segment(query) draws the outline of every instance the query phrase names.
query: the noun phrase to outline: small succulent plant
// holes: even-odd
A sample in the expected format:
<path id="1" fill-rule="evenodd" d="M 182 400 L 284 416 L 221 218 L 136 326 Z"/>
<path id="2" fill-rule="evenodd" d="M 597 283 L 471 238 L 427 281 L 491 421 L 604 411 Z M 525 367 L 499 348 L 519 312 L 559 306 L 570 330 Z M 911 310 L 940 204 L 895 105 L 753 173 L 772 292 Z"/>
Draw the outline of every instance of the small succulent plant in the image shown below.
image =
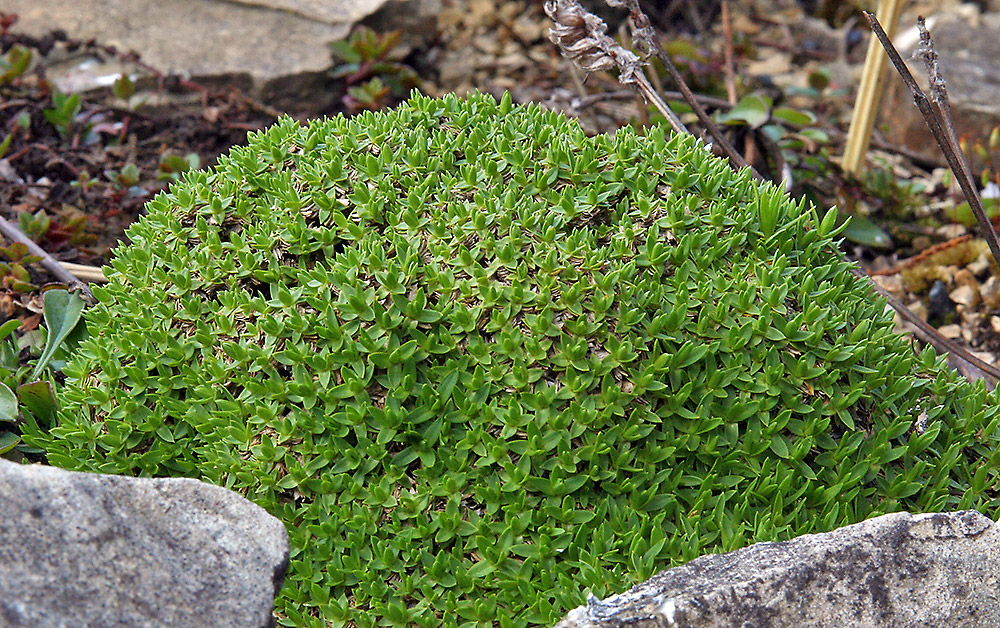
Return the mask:
<path id="1" fill-rule="evenodd" d="M 166 181 L 178 181 L 184 173 L 190 170 L 197 169 L 200 165 L 200 157 L 195 153 L 189 153 L 184 157 L 168 152 L 166 152 L 161 155 L 157 178 Z"/>
<path id="2" fill-rule="evenodd" d="M 20 77 L 27 71 L 31 64 L 32 58 L 32 54 L 31 50 L 19 45 L 15 45 L 2 56 L 0 56 L 0 85 L 5 85 L 14 81 Z"/>
<path id="3" fill-rule="evenodd" d="M 389 97 L 403 98 L 410 89 L 418 86 L 421 81 L 413 69 L 395 59 L 394 54 L 401 36 L 399 30 L 382 34 L 360 25 L 348 39 L 330 43 L 330 50 L 340 63 L 329 74 L 334 78 L 343 79 L 349 87 L 343 102 L 351 112 L 366 110 L 378 110 L 386 106 Z"/>
<path id="4" fill-rule="evenodd" d="M 63 138 L 69 138 L 75 133 L 80 122 L 79 117 L 81 109 L 81 100 L 79 94 L 68 94 L 57 91 L 53 91 L 51 95 L 52 101 L 52 107 L 43 110 L 43 115 L 47 121 L 51 123 Z"/>
<path id="5" fill-rule="evenodd" d="M 0 247 L 0 258 L 7 261 L 0 261 L 0 288 L 19 293 L 26 293 L 36 290 L 37 286 L 33 284 L 27 266 L 42 259 L 38 256 L 29 254 L 27 247 L 21 243 L 13 243 L 4 247 Z"/>
<path id="6" fill-rule="evenodd" d="M 996 395 L 957 378 L 932 351 L 917 354 L 896 334 L 885 306 L 836 254 L 834 212 L 821 216 L 744 172 L 733 172 L 691 136 L 666 137 L 663 129 L 591 137 L 559 113 L 476 94 L 467 99 L 414 97 L 394 110 L 299 123 L 286 119 L 223 156 L 212 171 L 185 171 L 128 232 L 86 317 L 94 330 L 67 367 L 57 426 L 24 434 L 54 465 L 112 473 L 198 477 L 243 493 L 286 522 L 292 543 L 291 567 L 277 605 L 281 624 L 291 626 L 549 626 L 591 592 L 604 597 L 699 554 L 838 527 L 889 511 L 976 508 L 996 517 L 1000 439 Z"/>
<path id="7" fill-rule="evenodd" d="M 71 347 L 77 345 L 87 329 L 79 322 L 84 303 L 80 296 L 61 289 L 45 291 L 42 299 L 45 328 L 33 331 L 38 341 L 33 344 L 28 335 L 14 336 L 22 322 L 15 319 L 0 325 L 0 455 L 16 457 L 28 453 L 40 453 L 40 450 L 24 445 L 19 434 L 20 427 L 31 425 L 35 431 L 51 424 L 55 417 L 57 402 L 51 379 L 52 372 L 60 370 Z M 38 350 L 27 363 L 21 360 L 22 346 L 30 350 L 35 343 Z"/>

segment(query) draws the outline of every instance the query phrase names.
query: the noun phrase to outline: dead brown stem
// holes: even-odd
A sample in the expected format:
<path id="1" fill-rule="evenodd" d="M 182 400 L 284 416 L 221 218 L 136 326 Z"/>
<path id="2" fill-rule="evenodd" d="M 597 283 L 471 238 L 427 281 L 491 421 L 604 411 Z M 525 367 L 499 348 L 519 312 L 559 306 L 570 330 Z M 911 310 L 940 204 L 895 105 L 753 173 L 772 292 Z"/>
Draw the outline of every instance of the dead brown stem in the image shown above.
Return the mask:
<path id="1" fill-rule="evenodd" d="M 995 260 L 1000 264 L 1000 241 L 994 228 L 986 213 L 964 156 L 958 146 L 958 141 L 954 133 L 950 107 L 931 41 L 925 27 L 921 33 L 922 46 L 920 53 L 929 67 L 931 88 L 937 107 L 933 106 L 917 83 L 875 16 L 869 12 L 864 12 L 866 17 L 893 65 L 910 91 L 915 103 L 946 159 L 975 215 L 980 228 Z"/>
<path id="2" fill-rule="evenodd" d="M 721 15 L 723 28 L 724 46 L 724 57 L 725 83 L 728 100 L 733 104 L 737 104 L 738 96 L 736 87 L 734 54 L 733 47 L 733 35 L 729 0 L 723 0 L 721 7 Z"/>
<path id="3" fill-rule="evenodd" d="M 675 65 L 660 43 L 648 18 L 639 6 L 638 0 L 605 0 L 609 6 L 625 8 L 629 11 L 633 27 L 633 39 L 639 49 L 647 55 L 653 55 L 661 61 L 680 92 L 714 142 L 716 142 L 736 168 L 749 167 L 756 179 L 763 179 L 759 172 L 747 163 L 743 156 L 735 149 L 712 119 L 708 115 L 686 83 Z"/>
<path id="4" fill-rule="evenodd" d="M 80 291 L 88 302 L 97 303 L 89 288 L 77 278 L 62 267 L 60 263 L 8 221 L 0 217 L 0 234 L 12 241 L 21 243 L 27 248 L 29 253 L 41 258 L 40 264 L 47 270 L 59 281 L 67 284 L 68 288 Z"/>

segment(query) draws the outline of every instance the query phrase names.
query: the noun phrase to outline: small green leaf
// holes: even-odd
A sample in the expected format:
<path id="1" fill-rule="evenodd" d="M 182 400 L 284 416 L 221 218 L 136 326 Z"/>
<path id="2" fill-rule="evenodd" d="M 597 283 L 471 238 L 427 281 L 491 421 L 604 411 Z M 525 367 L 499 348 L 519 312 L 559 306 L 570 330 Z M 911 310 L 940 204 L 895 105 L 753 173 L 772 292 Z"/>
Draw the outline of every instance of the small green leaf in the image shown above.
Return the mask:
<path id="1" fill-rule="evenodd" d="M 956 206 L 945 208 L 944 213 L 947 218 L 954 222 L 970 227 L 976 226 L 977 222 L 974 214 L 968 202 L 964 202 Z M 1000 216 L 1000 198 L 983 198 L 982 203 L 987 216 L 995 221 Z"/>
<path id="2" fill-rule="evenodd" d="M 17 396 L 24 408 L 36 418 L 50 423 L 55 417 L 58 405 L 54 390 L 48 381 L 42 380 L 21 385 L 17 389 Z"/>
<path id="3" fill-rule="evenodd" d="M 18 418 L 18 401 L 16 396 L 12 390 L 5 384 L 0 381 L 0 421 L 16 422 Z"/>
<path id="4" fill-rule="evenodd" d="M 77 325 L 83 309 L 84 303 L 80 297 L 65 290 L 51 290 L 45 293 L 43 301 L 43 312 L 48 334 L 45 347 L 33 371 L 30 379 L 37 379 L 54 354 L 56 350 Z"/>
<path id="5" fill-rule="evenodd" d="M 829 69 L 825 68 L 819 68 L 809 73 L 807 80 L 809 87 L 816 90 L 821 91 L 830 85 L 831 79 L 831 74 Z"/>
<path id="6" fill-rule="evenodd" d="M 816 117 L 809 112 L 785 107 L 777 107 L 771 113 L 772 117 L 778 121 L 797 126 L 809 126 L 816 123 Z"/>
<path id="7" fill-rule="evenodd" d="M 831 207 L 822 218 L 817 230 L 820 236 L 827 236 L 832 233 L 837 222 L 838 214 L 836 207 Z"/>
<path id="8" fill-rule="evenodd" d="M 767 122 L 770 118 L 771 99 L 765 96 L 756 94 L 750 94 L 745 96 L 729 111 L 719 116 L 720 121 L 730 124 L 744 124 L 754 129 L 758 128 Z"/>
<path id="9" fill-rule="evenodd" d="M 523 543 L 519 544 L 511 545 L 510 551 L 515 555 L 525 558 L 533 558 L 537 556 L 537 547 L 532 544 Z"/>
<path id="10" fill-rule="evenodd" d="M 18 319 L 14 319 L 4 323 L 3 325 L 0 325 L 0 342 L 10 336 L 14 331 L 20 327 L 21 323 Z"/>
<path id="11" fill-rule="evenodd" d="M 812 140 L 818 143 L 826 143 L 830 141 L 829 134 L 820 129 L 810 128 L 796 132 L 801 136 Z"/>
<path id="12" fill-rule="evenodd" d="M 787 443 L 783 436 L 775 433 L 770 444 L 770 449 L 777 455 L 782 458 L 788 458 L 789 454 Z"/>
<path id="13" fill-rule="evenodd" d="M 16 45 L 10 49 L 6 56 L 6 59 L 0 59 L 0 69 L 4 70 L 0 77 L 0 85 L 6 84 L 23 74 L 28 68 L 32 59 L 32 51 L 20 45 Z"/>
<path id="14" fill-rule="evenodd" d="M 7 453 L 21 442 L 20 436 L 10 432 L 0 432 L 0 455 Z"/>
<path id="15" fill-rule="evenodd" d="M 123 100 L 127 101 L 135 94 L 135 85 L 127 74 L 123 74 L 114 81 L 112 90 L 115 96 Z"/>
<path id="16" fill-rule="evenodd" d="M 174 436 L 172 431 L 168 425 L 162 425 L 156 430 L 156 434 L 165 441 L 171 443 L 175 442 Z"/>
<path id="17" fill-rule="evenodd" d="M 853 215 L 847 225 L 842 232 L 845 238 L 855 243 L 876 248 L 888 248 L 892 246 L 893 242 L 889 235 L 865 216 Z"/>
<path id="18" fill-rule="evenodd" d="M 490 574 L 496 570 L 497 567 L 485 561 L 480 561 L 473 565 L 468 571 L 469 578 L 481 578 Z"/>
<path id="19" fill-rule="evenodd" d="M 3 140 L 0 144 L 0 158 L 4 157 L 8 151 L 14 137 L 14 133 L 9 133 Z"/>

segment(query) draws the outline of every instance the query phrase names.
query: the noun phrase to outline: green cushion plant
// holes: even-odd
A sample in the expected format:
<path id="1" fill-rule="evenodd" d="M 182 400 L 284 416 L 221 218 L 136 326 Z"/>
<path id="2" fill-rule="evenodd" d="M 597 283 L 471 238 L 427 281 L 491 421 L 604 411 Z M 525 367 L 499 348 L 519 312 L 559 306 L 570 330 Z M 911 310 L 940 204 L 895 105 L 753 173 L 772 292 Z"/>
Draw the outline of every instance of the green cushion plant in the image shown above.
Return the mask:
<path id="1" fill-rule="evenodd" d="M 395 110 L 298 124 L 287 118 L 224 156 L 213 170 L 192 172 L 148 204 L 148 215 L 131 227 L 86 318 L 92 334 L 67 367 L 57 426 L 26 427 L 25 441 L 44 449 L 54 466 L 122 474 L 198 477 L 243 493 L 287 523 L 293 549 L 289 576 L 277 604 L 282 624 L 297 626 L 521 626 L 552 623 L 591 593 L 607 596 L 696 555 L 833 528 L 888 511 L 977 508 L 995 517 L 998 445 L 996 397 L 956 377 L 930 350 L 919 354 L 892 332 L 892 317 L 835 252 L 832 211 L 823 219 L 773 186 L 732 171 L 693 137 L 623 131 L 591 138 L 559 113 L 475 95 L 437 100 L 416 96 Z"/>

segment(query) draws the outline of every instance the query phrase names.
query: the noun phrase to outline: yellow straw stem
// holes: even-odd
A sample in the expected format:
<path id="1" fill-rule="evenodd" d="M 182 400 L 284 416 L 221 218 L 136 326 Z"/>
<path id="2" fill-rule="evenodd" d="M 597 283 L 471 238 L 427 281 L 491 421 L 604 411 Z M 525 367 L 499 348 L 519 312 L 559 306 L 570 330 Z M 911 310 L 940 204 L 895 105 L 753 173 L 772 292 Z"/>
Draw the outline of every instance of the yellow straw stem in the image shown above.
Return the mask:
<path id="1" fill-rule="evenodd" d="M 887 56 L 875 36 L 870 39 L 856 103 L 853 114 L 842 161 L 843 170 L 856 176 L 860 174 L 870 142 L 878 104 L 881 100 L 883 90 Z M 890 38 L 894 36 L 904 0 L 879 0 L 877 17 Z"/>

